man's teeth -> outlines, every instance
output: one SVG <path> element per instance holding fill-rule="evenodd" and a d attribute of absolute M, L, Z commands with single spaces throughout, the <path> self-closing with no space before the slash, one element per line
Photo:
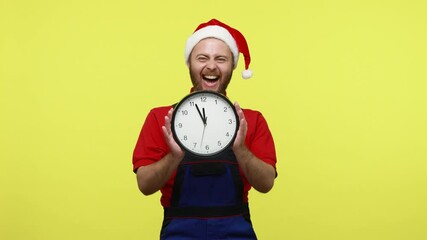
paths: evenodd
<path fill-rule="evenodd" d="M 204 78 L 208 80 L 217 80 L 218 78 L 218 76 L 210 75 L 205 75 Z"/>

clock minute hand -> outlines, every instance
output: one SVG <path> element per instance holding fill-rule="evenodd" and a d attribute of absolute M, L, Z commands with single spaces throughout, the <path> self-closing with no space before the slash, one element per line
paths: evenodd
<path fill-rule="evenodd" d="M 206 125 L 206 120 L 204 116 L 202 116 L 202 114 L 197 104 L 195 104 L 196 107 L 200 117 L 201 117 L 202 120 L 204 125 Z M 204 112 L 204 107 L 203 110 Z"/>

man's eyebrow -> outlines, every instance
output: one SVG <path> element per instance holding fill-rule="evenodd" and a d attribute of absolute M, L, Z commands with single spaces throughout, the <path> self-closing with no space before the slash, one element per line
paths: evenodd
<path fill-rule="evenodd" d="M 203 53 L 198 53 L 200 54 L 196 54 L 195 57 L 205 57 L 210 58 L 211 56 L 209 54 Z M 220 58 L 224 58 L 228 59 L 231 58 L 226 55 L 224 55 L 220 54 L 222 55 L 217 55 L 213 56 L 214 59 Z"/>

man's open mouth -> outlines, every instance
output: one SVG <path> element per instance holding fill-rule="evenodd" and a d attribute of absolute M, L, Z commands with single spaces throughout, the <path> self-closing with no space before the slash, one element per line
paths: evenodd
<path fill-rule="evenodd" d="M 211 82 L 215 82 L 215 81 L 219 80 L 219 76 L 215 75 L 203 75 L 203 80 Z"/>

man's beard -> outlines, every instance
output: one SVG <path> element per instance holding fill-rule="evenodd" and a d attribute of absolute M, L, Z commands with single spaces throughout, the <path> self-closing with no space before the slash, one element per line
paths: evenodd
<path fill-rule="evenodd" d="M 192 82 L 193 88 L 194 91 L 198 91 L 203 90 L 201 81 L 204 81 L 202 78 L 200 82 L 198 80 L 199 75 L 200 76 L 198 72 L 196 77 L 195 74 L 193 74 L 190 66 L 189 70 L 190 76 Z M 231 71 L 229 75 L 230 76 L 225 76 L 225 81 L 221 81 L 219 86 L 218 87 L 217 92 L 224 94 L 225 94 L 227 88 L 229 83 L 230 83 L 233 73 L 233 71 Z"/>

